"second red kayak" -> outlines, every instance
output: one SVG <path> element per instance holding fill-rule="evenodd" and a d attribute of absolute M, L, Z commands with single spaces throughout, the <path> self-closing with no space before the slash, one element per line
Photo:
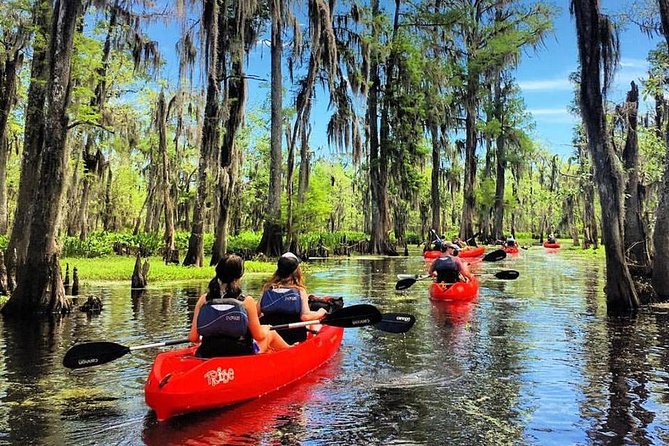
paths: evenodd
<path fill-rule="evenodd" d="M 558 243 L 550 243 L 547 241 L 546 240 L 543 244 L 543 245 L 545 248 L 554 249 L 560 248 L 560 244 Z"/>
<path fill-rule="evenodd" d="M 334 356 L 340 347 L 343 335 L 343 328 L 324 325 L 316 335 L 312 335 L 305 341 L 294 346 L 277 352 L 233 357 L 200 358 L 194 356 L 196 346 L 158 354 L 145 384 L 145 401 L 155 412 L 159 422 L 181 414 L 226 406 L 260 397 L 295 381 L 322 365 Z"/>
<path fill-rule="evenodd" d="M 468 258 L 477 257 L 483 255 L 486 247 L 480 246 L 477 247 L 467 247 L 460 251 L 458 255 L 459 257 Z"/>
<path fill-rule="evenodd" d="M 429 288 L 429 299 L 436 300 L 466 301 L 475 298 L 478 293 L 480 285 L 477 278 L 473 277 L 469 282 L 457 282 L 453 284 L 439 283 L 432 283 Z"/>
<path fill-rule="evenodd" d="M 516 247 L 504 247 L 503 250 L 508 254 L 517 254 L 519 251 L 520 250 Z"/>

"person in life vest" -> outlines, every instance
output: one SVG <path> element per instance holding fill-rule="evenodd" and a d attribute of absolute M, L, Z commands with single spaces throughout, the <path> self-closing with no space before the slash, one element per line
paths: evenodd
<path fill-rule="evenodd" d="M 459 257 L 456 257 L 459 247 L 452 243 L 443 243 L 442 250 L 442 256 L 434 261 L 429 267 L 428 274 L 436 277 L 435 282 L 454 283 L 460 281 L 471 281 L 472 275 L 467 266 Z"/>
<path fill-rule="evenodd" d="M 200 343 L 195 356 L 203 357 L 248 355 L 257 352 L 275 351 L 290 347 L 277 332 L 271 331 L 269 326 L 260 323 L 254 298 L 243 295 L 240 286 L 240 280 L 244 272 L 243 259 L 235 255 L 226 255 L 218 263 L 215 269 L 216 275 L 209 283 L 207 293 L 200 296 L 196 304 L 189 336 L 191 342 Z"/>
<path fill-rule="evenodd" d="M 510 235 L 507 239 L 505 243 L 505 246 L 508 247 L 516 247 L 517 245 L 513 235 Z"/>
<path fill-rule="evenodd" d="M 548 243 L 553 244 L 557 243 L 555 242 L 557 241 L 555 236 L 551 233 L 548 237 L 547 239 Z"/>
<path fill-rule="evenodd" d="M 270 279 L 263 286 L 261 299 L 258 303 L 258 311 L 261 315 L 261 322 L 273 325 L 315 320 L 321 320 L 328 312 L 322 308 L 317 311 L 310 310 L 306 288 L 300 265 L 299 259 L 292 252 L 287 252 L 279 258 L 276 271 Z M 299 328 L 278 330 L 282 337 L 290 344 L 306 340 L 307 328 Z"/>

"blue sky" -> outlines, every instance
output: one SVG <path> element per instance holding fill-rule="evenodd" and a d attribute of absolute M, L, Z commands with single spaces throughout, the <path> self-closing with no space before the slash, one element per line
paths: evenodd
<path fill-rule="evenodd" d="M 562 13 L 554 23 L 555 32 L 553 36 L 546 39 L 544 48 L 540 48 L 535 52 L 524 55 L 516 76 L 528 109 L 532 114 L 536 123 L 536 138 L 550 151 L 566 157 L 573 151 L 571 143 L 574 126 L 578 118 L 568 113 L 568 107 L 573 98 L 573 87 L 567 77 L 578 68 L 578 54 L 574 19 L 569 15 L 568 0 L 563 0 L 557 3 L 562 9 Z M 646 77 L 648 51 L 654 48 L 659 40 L 657 37 L 651 39 L 636 28 L 631 28 L 621 31 L 620 37 L 621 49 L 621 61 L 613 85 L 608 95 L 608 100 L 617 103 L 624 101 L 630 83 L 633 79 L 640 86 L 639 77 Z M 620 5 L 618 1 L 604 1 L 604 7 L 612 5 L 616 7 Z M 643 110 L 651 104 L 640 104 Z"/>
<path fill-rule="evenodd" d="M 568 107 L 573 97 L 573 88 L 568 79 L 570 74 L 577 69 L 577 52 L 575 23 L 568 10 L 569 0 L 559 0 L 552 3 L 562 10 L 554 23 L 554 34 L 547 37 L 542 47 L 524 53 L 516 74 L 527 108 L 533 116 L 536 126 L 534 138 L 548 150 L 563 157 L 569 156 L 573 150 L 571 143 L 574 126 L 578 118 L 569 114 Z M 621 31 L 621 62 L 608 98 L 617 104 L 624 100 L 630 81 L 645 77 L 648 51 L 654 48 L 659 41 L 658 37 L 650 38 L 633 27 Z M 249 56 L 248 74 L 267 79 L 267 82 L 249 80 L 249 103 L 246 110 L 258 109 L 269 96 L 269 80 L 270 50 L 261 43 Z M 311 144 L 314 149 L 321 148 L 325 153 L 319 150 L 319 156 L 336 150 L 327 146 L 326 126 L 332 111 L 327 110 L 328 100 L 327 95 L 319 92 L 313 109 Z M 173 50 L 178 30 L 174 29 L 168 31 L 163 29 L 157 36 L 168 63 L 163 75 L 172 79 L 176 78 L 178 69 Z M 621 8 L 621 0 L 603 0 L 604 13 L 607 7 Z M 283 104 L 290 105 L 294 98 L 294 91 L 285 91 Z M 288 72 L 284 65 L 284 85 L 288 85 Z M 642 111 L 652 105 L 641 104 Z"/>

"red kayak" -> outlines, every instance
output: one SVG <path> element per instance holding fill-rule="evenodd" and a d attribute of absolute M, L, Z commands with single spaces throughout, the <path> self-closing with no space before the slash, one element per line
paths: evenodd
<path fill-rule="evenodd" d="M 431 250 L 423 252 L 423 257 L 426 259 L 435 259 L 441 257 L 442 253 L 440 250 Z"/>
<path fill-rule="evenodd" d="M 543 244 L 543 245 L 545 248 L 554 249 L 560 248 L 560 244 L 556 242 L 557 243 L 550 243 L 547 241 L 546 240 Z"/>
<path fill-rule="evenodd" d="M 517 254 L 519 251 L 518 247 L 504 247 L 503 250 L 508 254 Z"/>
<path fill-rule="evenodd" d="M 145 384 L 145 401 L 155 412 L 159 422 L 181 414 L 222 407 L 257 398 L 287 385 L 299 379 L 331 359 L 339 349 L 343 335 L 343 328 L 324 325 L 316 335 L 311 335 L 307 340 L 292 347 L 277 352 L 234 357 L 199 358 L 194 356 L 196 346 L 158 354 Z"/>
<path fill-rule="evenodd" d="M 485 250 L 485 247 L 481 246 L 477 247 L 467 247 L 460 251 L 458 255 L 460 257 L 466 258 L 477 257 L 483 255 Z"/>
<path fill-rule="evenodd" d="M 480 284 L 477 278 L 473 277 L 469 282 L 457 282 L 452 284 L 442 283 L 432 283 L 429 288 L 429 299 L 436 300 L 466 301 L 475 298 L 478 293 Z"/>

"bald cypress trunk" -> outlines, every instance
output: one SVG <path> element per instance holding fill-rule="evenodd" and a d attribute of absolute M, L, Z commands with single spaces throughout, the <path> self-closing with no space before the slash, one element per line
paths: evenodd
<path fill-rule="evenodd" d="M 572 5 L 576 23 L 581 74 L 580 95 L 580 106 L 588 140 L 588 148 L 592 155 L 595 168 L 595 178 L 599 193 L 603 221 L 602 230 L 605 241 L 606 265 L 606 284 L 607 308 L 610 313 L 624 312 L 635 309 L 639 306 L 639 300 L 624 256 L 624 181 L 621 166 L 610 140 L 607 130 L 601 81 L 601 64 L 608 66 L 609 62 L 602 53 L 603 43 L 612 41 L 605 34 L 608 24 L 600 14 L 598 0 L 573 0 Z"/>
<path fill-rule="evenodd" d="M 270 164 L 269 205 L 265 219 L 263 233 L 257 251 L 270 256 L 279 256 L 283 249 L 283 237 L 281 221 L 282 157 L 282 128 L 283 124 L 282 101 L 282 53 L 283 47 L 282 30 L 283 22 L 282 18 L 283 0 L 271 0 L 271 13 L 272 17 L 271 34 L 271 118 L 270 145 Z"/>
<path fill-rule="evenodd" d="M 17 286 L 10 299 L 2 310 L 3 314 L 27 316 L 36 313 L 60 313 L 69 312 L 72 303 L 66 297 L 60 273 L 59 250 L 55 240 L 61 210 L 69 152 L 67 145 L 68 116 L 66 112 L 69 101 L 71 64 L 75 26 L 82 10 L 81 0 L 55 1 L 51 30 L 49 64 L 51 69 L 47 90 L 45 133 L 50 138 L 44 138 L 44 148 L 34 210 L 30 225 L 30 237 L 26 260 L 18 269 Z"/>
<path fill-rule="evenodd" d="M 639 164 L 639 150 L 637 133 L 639 92 L 636 85 L 633 81 L 624 107 L 627 126 L 627 136 L 623 153 L 624 166 L 627 176 L 625 195 L 625 215 L 624 240 L 627 256 L 633 263 L 636 271 L 645 272 L 650 266 L 650 259 L 647 241 L 646 229 L 642 217 L 642 203 Z"/>
<path fill-rule="evenodd" d="M 8 287 L 11 291 L 16 287 L 14 274 L 19 265 L 25 261 L 30 233 L 30 225 L 35 199 L 35 192 L 40 172 L 44 133 L 45 110 L 44 110 L 49 72 L 48 61 L 48 49 L 49 29 L 52 11 L 50 1 L 39 1 L 35 6 L 33 14 L 33 20 L 36 38 L 33 47 L 33 53 L 30 77 L 31 81 L 28 91 L 25 113 L 26 126 L 24 136 L 17 204 L 14 216 L 13 229 L 9 240 L 5 259 L 8 271 Z"/>
<path fill-rule="evenodd" d="M 653 236 L 653 244 L 655 248 L 655 253 L 653 261 L 652 285 L 658 296 L 665 300 L 669 299 L 669 119 L 664 124 L 664 133 L 666 150 L 664 178 L 661 186 L 660 199 L 657 210 L 655 228 Z M 659 2 L 663 34 L 669 46 L 669 0 L 658 0 Z"/>

